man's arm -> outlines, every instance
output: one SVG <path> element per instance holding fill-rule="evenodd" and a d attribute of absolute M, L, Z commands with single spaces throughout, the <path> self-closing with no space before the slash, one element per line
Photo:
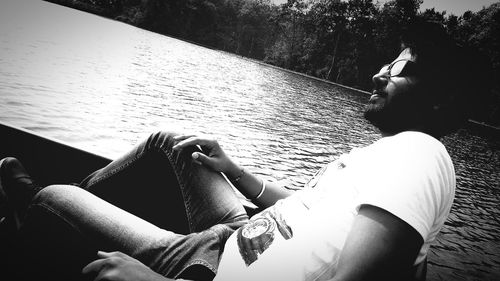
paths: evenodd
<path fill-rule="evenodd" d="M 402 278 L 411 270 L 414 261 L 423 243 L 423 239 L 415 229 L 402 220 L 387 211 L 371 205 L 362 205 L 346 241 L 340 257 L 337 272 L 333 280 L 407 280 Z"/>
<path fill-rule="evenodd" d="M 233 182 L 234 186 L 239 190 L 248 198 L 255 198 L 262 191 L 263 191 L 262 195 L 257 199 L 251 201 L 262 208 L 266 208 L 275 204 L 279 200 L 287 197 L 291 195 L 294 191 L 288 190 L 277 184 L 272 182 L 265 182 L 265 187 L 264 191 L 263 180 L 256 176 L 252 174 L 246 169 L 242 168 L 236 164 L 231 165 L 231 169 L 225 172 L 226 176 L 231 179 L 234 179 L 241 176 L 237 182 Z"/>
<path fill-rule="evenodd" d="M 202 147 L 203 153 L 194 152 L 192 156 L 194 161 L 202 165 L 204 165 L 218 172 L 224 173 L 232 181 L 234 185 L 242 194 L 251 199 L 263 192 L 259 198 L 251 201 L 260 207 L 265 208 L 271 206 L 280 199 L 287 197 L 293 193 L 293 191 L 288 190 L 272 182 L 265 182 L 265 188 L 263 191 L 263 180 L 252 174 L 248 170 L 243 169 L 229 158 L 222 149 L 216 140 L 205 137 L 201 137 L 189 135 L 180 135 L 173 138 L 177 142 L 172 149 L 176 150 L 181 150 L 186 147 L 196 145 Z"/>

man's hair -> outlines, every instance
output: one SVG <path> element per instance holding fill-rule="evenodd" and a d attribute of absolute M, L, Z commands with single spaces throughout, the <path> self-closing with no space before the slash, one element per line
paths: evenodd
<path fill-rule="evenodd" d="M 425 116 L 431 134 L 438 137 L 454 131 L 475 114 L 479 111 L 480 104 L 484 101 L 490 90 L 491 77 L 491 67 L 488 60 L 478 52 L 458 44 L 450 37 L 443 26 L 437 23 L 421 20 L 416 20 L 409 24 L 401 39 L 402 48 L 409 48 L 412 54 L 416 56 L 416 60 L 419 70 L 419 75 L 422 80 L 422 91 L 426 99 L 436 107 Z"/>

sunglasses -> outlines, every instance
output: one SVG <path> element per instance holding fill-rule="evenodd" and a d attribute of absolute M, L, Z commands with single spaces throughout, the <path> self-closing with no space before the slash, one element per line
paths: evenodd
<path fill-rule="evenodd" d="M 379 73 L 383 73 L 383 76 L 388 77 L 388 78 L 398 76 L 398 77 L 402 77 L 414 75 L 418 73 L 418 65 L 414 62 L 408 59 L 400 59 L 402 60 L 397 60 L 391 63 L 392 64 L 387 64 L 382 67 Z"/>

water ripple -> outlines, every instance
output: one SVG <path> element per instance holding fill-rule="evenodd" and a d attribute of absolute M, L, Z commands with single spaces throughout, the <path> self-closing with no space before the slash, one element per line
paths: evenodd
<path fill-rule="evenodd" d="M 317 169 L 354 147 L 367 145 L 377 138 L 377 133 L 360 116 L 368 96 L 339 87 L 268 67 L 222 52 L 211 50 L 80 12 L 39 1 L 30 4 L 37 5 L 37 22 L 32 21 L 33 12 L 22 10 L 6 13 L 0 8 L 0 61 L 3 67 L 0 71 L 0 120 L 24 127 L 70 143 L 78 147 L 115 158 L 155 130 L 163 129 L 181 132 L 209 134 L 219 139 L 228 154 L 260 176 L 277 181 L 298 190 Z M 500 141 L 488 135 L 463 130 L 443 140 L 455 164 L 457 176 L 457 194 L 451 214 L 430 253 L 428 280 L 500 280 L 500 254 L 499 238 L 500 228 Z M 58 15 L 57 21 L 46 15 Z"/>

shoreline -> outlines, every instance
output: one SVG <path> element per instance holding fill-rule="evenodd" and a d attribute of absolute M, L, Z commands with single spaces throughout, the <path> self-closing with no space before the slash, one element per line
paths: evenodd
<path fill-rule="evenodd" d="M 468 122 L 468 127 L 474 129 L 473 127 L 474 127 L 483 131 L 489 131 L 492 133 L 498 135 L 496 136 L 500 136 L 500 127 L 499 127 L 482 122 L 471 119 L 469 119 Z"/>
<path fill-rule="evenodd" d="M 277 66 L 254 59 L 235 54 L 224 51 L 225 52 L 230 54 L 235 55 L 243 59 L 265 66 L 291 73 L 312 79 L 321 82 L 329 84 L 343 88 L 360 93 L 367 95 L 371 95 L 371 93 L 367 91 L 348 86 L 341 84 L 328 80 L 310 75 L 296 71 Z"/>
<path fill-rule="evenodd" d="M 321 82 L 343 88 L 363 94 L 367 95 L 371 95 L 371 93 L 367 91 L 362 90 L 330 81 L 328 80 L 313 76 L 303 73 L 284 68 L 270 64 L 254 59 L 246 57 L 236 54 L 214 48 L 186 40 L 178 38 L 174 38 L 182 41 L 194 44 L 199 46 L 208 48 L 216 51 L 220 51 L 237 57 L 261 65 L 275 69 L 298 75 Z M 499 134 L 500 134 L 500 127 L 495 126 L 484 122 L 471 119 L 467 120 L 469 126 L 473 125 L 474 126 L 480 126 L 486 129 L 492 130 Z"/>
<path fill-rule="evenodd" d="M 264 66 L 294 74 L 338 87 L 366 95 L 370 95 L 370 92 L 352 87 L 341 84 L 328 80 L 303 73 L 285 68 L 270 64 L 260 60 L 247 57 L 203 44 L 189 40 L 165 34 L 142 28 L 114 18 L 107 14 L 105 10 L 86 3 L 84 3 L 78 0 L 44 0 L 44 1 L 74 9 L 106 18 L 118 22 L 157 34 L 192 44 L 230 55 Z M 493 130 L 495 133 L 500 134 L 500 127 L 480 121 L 469 119 L 468 121 L 468 125 L 479 126 L 485 129 Z"/>

